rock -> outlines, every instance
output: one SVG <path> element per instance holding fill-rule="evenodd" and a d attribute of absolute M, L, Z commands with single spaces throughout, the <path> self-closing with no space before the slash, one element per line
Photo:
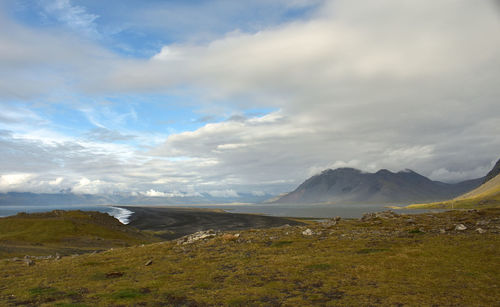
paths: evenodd
<path fill-rule="evenodd" d="M 445 229 L 441 229 L 438 231 L 442 234 L 446 233 L 446 230 Z"/>
<path fill-rule="evenodd" d="M 327 227 L 335 226 L 341 219 L 338 215 L 337 217 L 331 218 L 324 221 L 323 220 L 323 224 L 326 228 Z"/>
<path fill-rule="evenodd" d="M 200 240 L 211 238 L 216 236 L 216 233 L 212 230 L 208 230 L 204 231 L 200 231 L 183 237 L 176 241 L 178 245 L 183 244 L 190 244 Z"/>
<path fill-rule="evenodd" d="M 362 216 L 361 221 L 368 221 L 376 219 L 390 219 L 398 217 L 400 215 L 390 210 L 388 210 L 386 211 L 371 213 L 367 213 Z"/>
<path fill-rule="evenodd" d="M 301 233 L 306 236 L 310 236 L 314 234 L 314 232 L 310 229 L 309 228 L 305 230 Z"/>
<path fill-rule="evenodd" d="M 58 253 L 55 254 L 55 259 L 58 260 L 62 259 L 61 258 L 60 254 Z"/>
<path fill-rule="evenodd" d="M 467 229 L 468 228 L 464 225 L 462 224 L 458 224 L 455 226 L 455 230 L 459 231 L 463 231 Z"/>
<path fill-rule="evenodd" d="M 223 236 L 222 234 L 222 239 L 226 241 L 232 241 L 238 239 L 240 236 L 240 234 L 224 234 Z"/>
<path fill-rule="evenodd" d="M 360 218 L 361 222 L 362 220 L 363 222 L 372 220 L 376 218 L 375 213 L 366 213 Z"/>
<path fill-rule="evenodd" d="M 24 261 L 27 266 L 33 266 L 35 264 L 34 261 L 28 258 L 27 257 Z"/>
<path fill-rule="evenodd" d="M 481 228 L 478 228 L 474 230 L 480 234 L 482 234 L 486 232 L 487 231 Z"/>
<path fill-rule="evenodd" d="M 124 272 L 110 272 L 105 274 L 106 278 L 110 279 L 111 278 L 118 278 L 123 276 L 124 274 Z"/>
<path fill-rule="evenodd" d="M 153 262 L 151 259 L 149 260 L 145 263 L 145 266 L 150 266 Z"/>
<path fill-rule="evenodd" d="M 405 222 L 408 224 L 412 224 L 416 222 L 415 221 L 413 218 L 409 218 L 408 220 L 407 218 Z"/>
<path fill-rule="evenodd" d="M 484 226 L 489 224 L 491 222 L 488 220 L 480 220 L 476 222 L 476 225 Z"/>

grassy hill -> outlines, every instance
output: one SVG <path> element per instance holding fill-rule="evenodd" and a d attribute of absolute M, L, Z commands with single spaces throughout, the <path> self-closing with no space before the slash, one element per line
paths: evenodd
<path fill-rule="evenodd" d="M 9 217 L 0 218 L 0 258 L 29 255 L 53 255 L 57 252 L 61 254 L 71 254 L 133 245 L 158 241 L 158 239 L 122 224 L 116 219 L 107 214 L 98 212 L 66 211 L 57 210 L 52 212 L 27 214 L 22 213 Z"/>
<path fill-rule="evenodd" d="M 238 236 L 225 233 L 190 244 L 181 244 L 171 241 L 114 249 L 99 253 L 37 261 L 30 267 L 21 261 L 0 260 L 0 306 L 254 306 L 497 306 L 500 301 L 500 209 L 450 211 L 442 213 L 414 215 L 399 215 L 391 213 L 370 214 L 359 220 L 328 221 L 324 223 L 311 222 L 307 225 L 241 231 Z"/>
<path fill-rule="evenodd" d="M 425 208 L 470 208 L 493 207 L 500 207 L 500 174 L 490 179 L 477 188 L 454 199 L 442 202 L 438 202 L 423 204 L 413 204 L 406 207 L 407 208 L 412 208 L 416 209 Z"/>

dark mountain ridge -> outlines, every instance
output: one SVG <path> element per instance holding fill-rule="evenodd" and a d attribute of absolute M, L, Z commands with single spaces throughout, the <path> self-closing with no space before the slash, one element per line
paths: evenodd
<path fill-rule="evenodd" d="M 495 177 L 500 174 L 500 159 L 499 159 L 494 166 L 490 172 L 485 176 L 483 184 L 489 181 Z"/>
<path fill-rule="evenodd" d="M 339 168 L 334 170 L 329 169 L 308 179 L 293 191 L 279 198 L 275 203 L 400 203 L 443 200 L 458 196 L 475 188 L 483 182 L 485 177 L 452 184 L 434 181 L 411 170 L 406 170 L 395 173 L 385 169 L 380 170 L 374 173 L 366 173 L 353 168 Z"/>

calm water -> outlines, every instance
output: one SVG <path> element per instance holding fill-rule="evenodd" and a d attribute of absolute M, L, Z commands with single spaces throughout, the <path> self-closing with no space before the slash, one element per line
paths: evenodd
<path fill-rule="evenodd" d="M 301 217 L 324 218 L 339 216 L 343 218 L 359 218 L 365 213 L 389 210 L 390 209 L 383 207 L 387 205 L 361 204 L 337 205 L 299 204 L 254 204 L 236 205 L 222 204 L 220 205 L 190 205 L 185 207 L 201 208 L 222 209 L 229 212 L 236 213 L 256 213 L 274 216 L 287 217 Z M 404 213 L 415 214 L 429 212 L 439 212 L 444 210 L 435 209 L 415 210 L 403 210 L 393 210 L 398 213 Z"/>
<path fill-rule="evenodd" d="M 323 205 L 309 204 L 305 205 L 291 204 L 246 204 L 242 205 L 224 204 L 218 205 L 173 205 L 170 207 L 182 207 L 197 208 L 220 209 L 233 213 L 253 213 L 284 217 L 309 217 L 318 219 L 339 216 L 343 218 L 360 218 L 364 213 L 388 210 L 384 205 L 348 204 L 350 205 Z M 125 224 L 129 223 L 128 219 L 133 212 L 123 208 L 119 208 L 115 206 L 102 206 L 97 205 L 93 206 L 0 206 L 0 217 L 14 215 L 20 212 L 25 212 L 29 213 L 36 212 L 43 212 L 55 210 L 73 210 L 96 211 L 103 212 L 115 217 Z M 428 212 L 438 212 L 444 210 L 438 210 L 432 209 L 430 210 L 396 210 L 397 213 L 412 213 L 414 214 Z M 168 207 L 168 204 L 163 207 Z"/>

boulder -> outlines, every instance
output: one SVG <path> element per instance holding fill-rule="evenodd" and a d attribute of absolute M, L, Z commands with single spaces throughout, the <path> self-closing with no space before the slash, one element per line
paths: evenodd
<path fill-rule="evenodd" d="M 476 232 L 480 234 L 482 234 L 486 232 L 487 231 L 481 228 L 478 228 L 474 230 L 476 231 Z"/>
<path fill-rule="evenodd" d="M 327 227 L 335 226 L 341 219 L 338 215 L 337 217 L 331 218 L 324 221 L 323 220 L 323 224 L 326 228 Z"/>
<path fill-rule="evenodd" d="M 24 261 L 27 266 L 33 266 L 35 264 L 34 261 L 29 258 L 26 258 Z"/>
<path fill-rule="evenodd" d="M 153 262 L 151 259 L 149 260 L 145 263 L 145 266 L 150 266 Z"/>
<path fill-rule="evenodd" d="M 314 234 L 314 232 L 310 229 L 309 228 L 305 230 L 301 233 L 306 236 L 310 236 Z"/>
<path fill-rule="evenodd" d="M 240 234 L 231 234 L 227 233 L 222 235 L 222 239 L 226 241 L 233 241 L 239 238 L 240 236 Z"/>
<path fill-rule="evenodd" d="M 362 216 L 360 220 L 363 221 L 370 221 L 376 219 L 390 219 L 398 217 L 400 215 L 390 210 L 388 210 L 386 211 L 370 213 L 366 213 Z"/>
<path fill-rule="evenodd" d="M 464 225 L 462 224 L 458 224 L 455 226 L 455 230 L 459 231 L 463 231 L 467 229 L 468 228 Z"/>
<path fill-rule="evenodd" d="M 216 233 L 212 230 L 208 230 L 204 231 L 200 231 L 183 237 L 177 240 L 177 244 L 179 245 L 190 244 L 200 240 L 211 238 L 216 236 Z"/>

